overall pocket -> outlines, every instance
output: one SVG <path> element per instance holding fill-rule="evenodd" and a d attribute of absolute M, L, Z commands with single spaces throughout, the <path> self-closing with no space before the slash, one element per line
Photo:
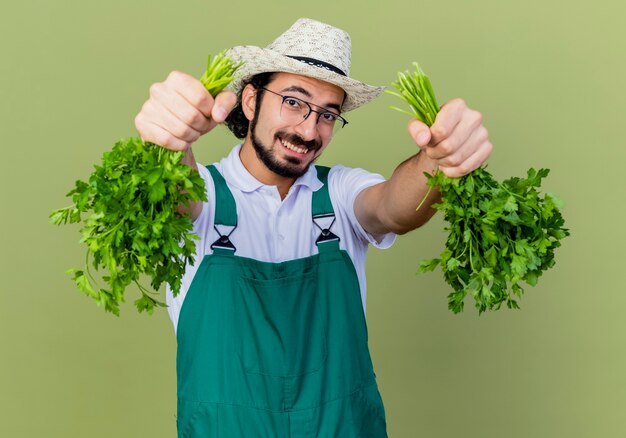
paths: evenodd
<path fill-rule="evenodd" d="M 313 273 L 300 276 L 268 280 L 261 280 L 243 277 L 238 282 L 237 301 L 238 326 L 234 327 L 238 340 L 236 348 L 246 372 L 279 377 L 293 377 L 314 372 L 320 369 L 326 359 L 327 351 L 325 316 L 320 307 L 316 277 Z"/>
<path fill-rule="evenodd" d="M 387 438 L 385 410 L 377 385 L 373 384 L 363 388 L 351 395 L 350 400 L 355 437 L 364 438 Z"/>
<path fill-rule="evenodd" d="M 213 438 L 218 437 L 217 426 L 217 417 L 216 406 L 212 404 L 185 400 L 178 397 L 177 416 L 177 430 L 179 438 Z"/>

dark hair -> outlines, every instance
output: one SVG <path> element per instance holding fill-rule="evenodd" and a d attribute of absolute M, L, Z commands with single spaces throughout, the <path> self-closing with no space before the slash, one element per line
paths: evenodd
<path fill-rule="evenodd" d="M 266 72 L 257 74 L 244 82 L 242 87 L 237 96 L 237 104 L 226 119 L 225 122 L 227 126 L 237 138 L 244 139 L 248 133 L 249 125 L 249 121 L 243 112 L 241 100 L 243 90 L 246 85 L 250 84 L 257 90 L 257 96 L 255 108 L 255 112 L 259 111 L 263 93 L 262 88 L 269 84 L 273 78 L 275 74 L 274 72 Z"/>

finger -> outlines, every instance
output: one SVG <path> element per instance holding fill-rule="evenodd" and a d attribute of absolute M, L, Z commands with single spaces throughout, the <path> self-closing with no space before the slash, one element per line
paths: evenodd
<path fill-rule="evenodd" d="M 151 89 L 151 97 L 179 119 L 183 123 L 190 126 L 199 132 L 204 133 L 208 132 L 210 125 L 210 120 L 200 111 L 196 107 L 190 103 L 179 93 L 175 90 L 162 84 L 155 84 Z"/>
<path fill-rule="evenodd" d="M 211 117 L 216 123 L 222 123 L 228 116 L 237 103 L 237 96 L 233 92 L 229 91 L 223 91 L 216 96 L 214 105 L 212 110 Z"/>
<path fill-rule="evenodd" d="M 439 160 L 440 164 L 449 167 L 455 167 L 460 165 L 482 147 L 483 143 L 488 142 L 488 131 L 482 126 L 472 132 L 469 138 L 454 152 L 440 159 Z"/>
<path fill-rule="evenodd" d="M 482 126 L 482 116 L 479 112 L 468 110 L 464 114 L 461 120 L 450 135 L 433 147 L 427 149 L 428 154 L 430 158 L 441 160 L 445 159 L 458 162 L 462 161 L 474 152 L 478 144 L 487 139 L 487 130 Z M 459 164 L 450 162 L 450 164 Z"/>
<path fill-rule="evenodd" d="M 457 166 L 446 166 L 440 164 L 439 169 L 447 176 L 453 178 L 461 177 L 470 173 L 482 165 L 491 154 L 493 147 L 489 141 L 481 143 L 480 147 L 469 157 Z"/>
<path fill-rule="evenodd" d="M 148 122 L 141 114 L 137 116 L 135 122 L 137 127 L 141 134 L 141 137 L 144 141 L 156 144 L 171 150 L 180 151 L 185 151 L 190 147 L 191 143 L 187 142 L 176 137 L 170 132 L 167 131 L 161 127 L 151 122 Z"/>
<path fill-rule="evenodd" d="M 413 140 L 418 146 L 423 147 L 427 146 L 431 138 L 431 132 L 428 126 L 424 123 L 416 119 L 410 119 L 408 126 L 409 134 Z"/>
<path fill-rule="evenodd" d="M 435 146 L 450 136 L 456 127 L 461 121 L 463 113 L 467 108 L 465 102 L 461 99 L 453 99 L 442 106 L 436 117 L 434 122 L 430 129 L 432 134 L 432 137 L 429 145 Z"/>
<path fill-rule="evenodd" d="M 195 108 L 201 112 L 205 117 L 210 118 L 214 103 L 214 99 L 199 80 L 191 76 L 181 72 L 173 71 L 168 77 L 165 82 L 166 85 L 177 92 Z"/>
<path fill-rule="evenodd" d="M 157 95 L 157 100 L 182 122 L 190 126 L 199 132 L 204 133 L 209 132 L 210 123 L 209 119 L 199 110 L 188 101 L 179 93 L 174 90 L 164 89 L 162 95 Z"/>
<path fill-rule="evenodd" d="M 186 142 L 192 143 L 200 137 L 201 133 L 182 121 L 159 102 L 155 100 L 150 100 L 145 106 L 143 111 L 147 119 L 152 123 L 160 127 L 174 136 Z"/>

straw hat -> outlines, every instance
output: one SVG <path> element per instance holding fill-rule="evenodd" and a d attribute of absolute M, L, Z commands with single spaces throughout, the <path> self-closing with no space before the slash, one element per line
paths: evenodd
<path fill-rule="evenodd" d="M 228 50 L 226 55 L 236 62 L 244 60 L 245 64 L 237 71 L 239 77 L 231 83 L 230 87 L 236 94 L 240 91 L 245 81 L 256 74 L 267 72 L 286 72 L 311 77 L 337 85 L 345 91 L 347 96 L 341 109 L 344 113 L 367 103 L 381 94 L 384 88 L 367 85 L 349 77 L 351 61 L 351 41 L 347 32 L 332 26 L 310 19 L 303 18 L 298 20 L 286 31 L 265 48 L 253 46 L 236 46 Z"/>

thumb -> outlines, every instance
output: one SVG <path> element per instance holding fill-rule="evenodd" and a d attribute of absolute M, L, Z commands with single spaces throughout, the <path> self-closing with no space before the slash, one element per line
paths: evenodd
<path fill-rule="evenodd" d="M 237 100 L 236 96 L 233 92 L 229 91 L 223 91 L 216 96 L 214 105 L 211 112 L 211 117 L 214 122 L 218 123 L 222 123 L 228 116 L 236 104 Z"/>
<path fill-rule="evenodd" d="M 416 119 L 412 119 L 409 123 L 408 128 L 409 133 L 411 137 L 414 141 L 419 147 L 423 147 L 427 146 L 431 139 L 431 135 L 430 128 L 424 123 Z"/>

